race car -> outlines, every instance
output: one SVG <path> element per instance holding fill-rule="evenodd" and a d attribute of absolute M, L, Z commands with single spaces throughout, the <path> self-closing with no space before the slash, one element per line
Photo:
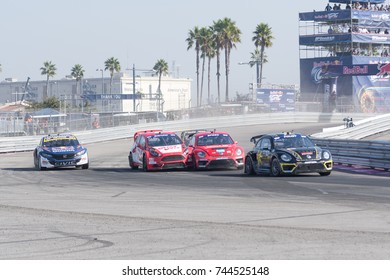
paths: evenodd
<path fill-rule="evenodd" d="M 235 142 L 229 134 L 225 132 L 207 131 L 193 131 L 183 132 L 182 137 L 187 137 L 187 146 L 186 150 L 187 166 L 194 169 L 214 169 L 218 168 L 235 169 L 242 169 L 244 166 L 244 149 Z"/>
<path fill-rule="evenodd" d="M 174 132 L 158 130 L 146 130 L 142 131 L 139 131 L 134 134 L 134 142 L 128 155 L 129 165 L 132 169 L 137 169 L 141 166 L 143 171 L 157 170 L 165 169 L 186 168 L 184 152 L 185 148 L 182 141 Z"/>
<path fill-rule="evenodd" d="M 244 173 L 249 175 L 258 174 L 268 174 L 271 176 L 277 176 L 285 174 L 314 173 L 318 173 L 322 176 L 326 176 L 330 175 L 333 167 L 333 161 L 330 151 L 316 146 L 309 137 L 303 134 L 286 132 L 288 133 L 281 133 L 260 135 L 252 137 L 250 141 L 254 143 L 254 148 L 246 154 Z"/>
<path fill-rule="evenodd" d="M 33 155 L 34 161 L 34 165 L 37 169 L 42 170 L 49 168 L 67 167 L 71 166 L 84 169 L 89 169 L 89 161 L 87 149 L 80 144 L 78 140 L 75 135 L 69 134 L 49 134 L 41 139 L 39 144 L 34 150 Z"/>

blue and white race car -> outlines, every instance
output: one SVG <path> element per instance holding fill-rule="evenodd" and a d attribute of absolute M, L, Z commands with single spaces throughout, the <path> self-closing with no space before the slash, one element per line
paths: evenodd
<path fill-rule="evenodd" d="M 65 167 L 69 166 L 73 166 L 77 168 L 88 169 L 89 165 L 89 160 L 87 150 L 87 148 L 83 147 L 75 136 L 71 134 L 55 134 L 46 136 L 41 139 L 39 145 L 35 149 L 33 153 L 34 161 L 34 165 L 37 169 L 42 170 L 49 168 Z"/>

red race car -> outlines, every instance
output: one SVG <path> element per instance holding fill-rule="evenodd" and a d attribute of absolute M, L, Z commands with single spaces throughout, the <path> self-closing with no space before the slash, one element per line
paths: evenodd
<path fill-rule="evenodd" d="M 233 140 L 229 134 L 225 132 L 207 131 L 189 131 L 181 133 L 182 139 L 186 139 L 187 150 L 186 150 L 187 166 L 196 169 L 210 169 L 215 168 L 242 169 L 244 166 L 244 149 L 240 146 L 238 146 L 236 141 Z"/>
<path fill-rule="evenodd" d="M 184 152 L 185 148 L 182 141 L 174 132 L 158 130 L 146 130 L 144 131 L 139 131 L 134 134 L 134 142 L 128 156 L 129 164 L 132 169 L 138 169 L 140 166 L 145 171 L 161 169 L 186 168 Z"/>

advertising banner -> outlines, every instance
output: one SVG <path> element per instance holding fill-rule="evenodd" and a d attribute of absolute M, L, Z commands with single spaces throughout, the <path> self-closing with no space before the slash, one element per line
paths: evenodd
<path fill-rule="evenodd" d="M 261 88 L 256 90 L 257 104 L 263 104 L 267 106 L 272 111 L 279 111 L 283 112 L 288 111 L 295 111 L 295 91 L 290 89 L 269 89 Z"/>
<path fill-rule="evenodd" d="M 343 105 L 353 105 L 359 112 L 374 113 L 385 113 L 390 112 L 390 58 L 384 61 L 384 58 L 364 57 L 351 56 L 349 57 L 343 57 L 301 59 L 300 63 L 301 79 L 301 92 L 313 96 L 312 101 L 321 101 L 327 104 L 331 101 L 339 104 L 338 100 L 343 97 Z"/>

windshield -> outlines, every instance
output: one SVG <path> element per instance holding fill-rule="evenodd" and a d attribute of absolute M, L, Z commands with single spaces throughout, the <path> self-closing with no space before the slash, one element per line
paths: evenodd
<path fill-rule="evenodd" d="M 153 147 L 158 146 L 162 146 L 177 145 L 182 144 L 182 142 L 180 138 L 175 134 L 157 134 L 155 135 L 149 136 L 147 137 L 147 141 L 148 145 Z"/>
<path fill-rule="evenodd" d="M 47 140 L 43 142 L 43 146 L 46 147 L 54 147 L 71 146 L 78 146 L 79 144 L 78 140 L 76 139 L 53 139 L 51 140 Z"/>
<path fill-rule="evenodd" d="M 286 136 L 278 136 L 274 138 L 274 142 L 275 148 L 305 148 L 312 147 L 316 146 L 314 144 L 308 137 L 300 135 L 288 135 Z"/>
<path fill-rule="evenodd" d="M 234 144 L 234 142 L 231 137 L 227 134 L 205 134 L 207 135 L 202 135 L 198 137 L 198 141 L 197 145 L 200 146 L 216 145 L 227 144 Z"/>

